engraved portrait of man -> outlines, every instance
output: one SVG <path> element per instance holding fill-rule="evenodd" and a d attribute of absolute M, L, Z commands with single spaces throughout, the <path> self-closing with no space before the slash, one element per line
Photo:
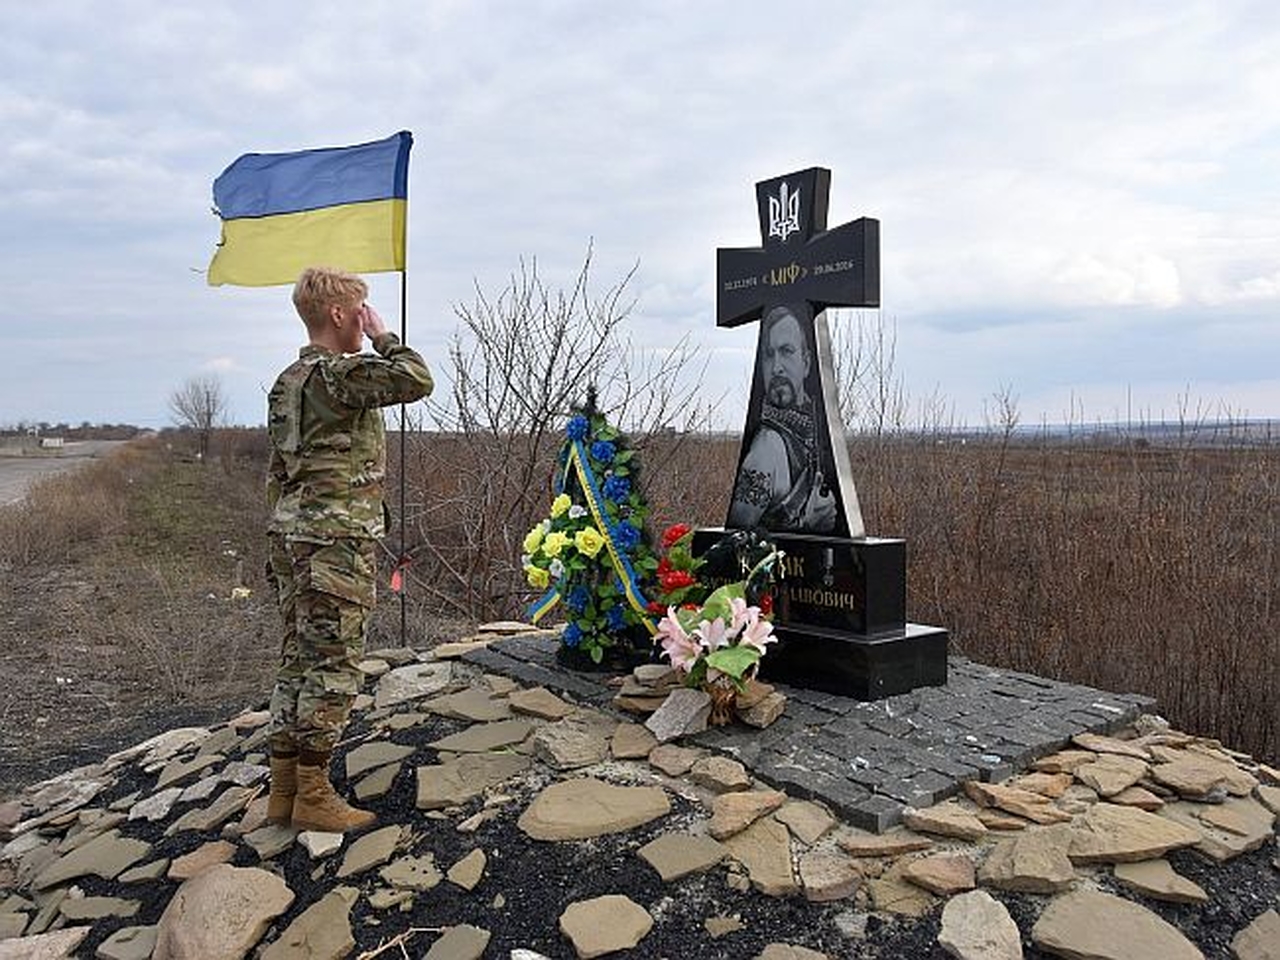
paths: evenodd
<path fill-rule="evenodd" d="M 830 485 L 836 480 L 819 438 L 825 428 L 811 327 L 800 319 L 808 314 L 802 306 L 785 304 L 772 307 L 763 315 L 748 431 L 750 438 L 740 463 L 728 516 L 728 526 L 739 528 L 762 527 L 767 530 L 827 533 L 836 528 L 837 502 Z"/>

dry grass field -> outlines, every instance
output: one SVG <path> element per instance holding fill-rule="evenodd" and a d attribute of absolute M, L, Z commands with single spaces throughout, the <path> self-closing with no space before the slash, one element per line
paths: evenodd
<path fill-rule="evenodd" d="M 1280 446 L 1218 448 L 1187 441 L 1162 447 L 976 440 L 938 435 L 855 440 L 850 450 L 869 533 L 908 538 L 910 617 L 950 628 L 955 651 L 976 660 L 1104 687 L 1154 694 L 1173 723 L 1274 762 L 1280 757 L 1280 638 L 1275 607 L 1280 577 Z M 266 455 L 261 431 L 224 431 L 208 464 L 195 463 L 156 440 L 135 441 L 104 461 L 38 483 L 22 503 L 0 508 L 0 599 L 7 641 L 0 655 L 0 795 L 27 780 L 80 762 L 162 724 L 223 716 L 265 698 L 275 652 L 276 614 L 263 577 L 261 474 Z M 407 457 L 408 641 L 424 647 L 481 619 L 520 616 L 529 596 L 518 569 L 519 542 L 547 507 L 555 437 L 411 434 Z M 674 521 L 720 524 L 737 449 L 733 439 L 667 433 L 637 442 L 655 528 Z M 401 603 L 384 590 L 375 620 L 374 643 L 398 643 Z M 384 551 L 388 567 L 400 548 L 394 535 Z"/>

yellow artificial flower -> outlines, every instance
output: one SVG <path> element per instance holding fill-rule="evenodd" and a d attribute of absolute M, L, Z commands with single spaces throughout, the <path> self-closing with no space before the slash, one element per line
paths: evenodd
<path fill-rule="evenodd" d="M 590 558 L 594 558 L 602 548 L 605 542 L 603 537 L 595 527 L 586 527 L 575 534 L 574 542 L 578 551 Z"/>
<path fill-rule="evenodd" d="M 543 553 L 550 558 L 557 558 L 565 546 L 569 545 L 571 541 L 567 534 L 561 531 L 554 531 L 547 535 L 542 545 Z"/>
<path fill-rule="evenodd" d="M 523 544 L 524 552 L 528 554 L 532 554 L 537 551 L 538 547 L 542 544 L 545 531 L 543 523 L 539 522 L 529 531 L 524 539 Z"/>
<path fill-rule="evenodd" d="M 540 589 L 544 589 L 548 587 L 550 582 L 550 577 L 549 573 L 546 569 L 536 566 L 526 566 L 525 571 L 529 584 L 534 587 Z"/>
<path fill-rule="evenodd" d="M 550 512 L 551 518 L 557 518 L 566 512 L 571 507 L 571 497 L 567 494 L 562 493 L 553 500 Z"/>

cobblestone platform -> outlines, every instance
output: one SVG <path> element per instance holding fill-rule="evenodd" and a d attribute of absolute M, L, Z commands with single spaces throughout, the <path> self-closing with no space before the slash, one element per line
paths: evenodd
<path fill-rule="evenodd" d="M 879 833 L 899 821 L 904 806 L 926 807 L 958 792 L 965 779 L 1003 780 L 1041 756 L 1061 748 L 1072 736 L 1083 732 L 1108 733 L 1156 707 L 1156 700 L 1139 694 L 1120 694 L 990 667 L 952 656 L 946 684 L 870 702 L 778 685 L 788 698 L 785 715 L 763 731 L 738 724 L 713 728 L 688 739 L 695 744 L 736 758 L 761 779 L 795 796 L 820 800 L 853 825 Z M 464 654 L 464 660 L 528 684 L 541 685 L 616 713 L 608 675 L 571 671 L 557 662 L 555 638 L 545 632 L 504 638 Z"/>

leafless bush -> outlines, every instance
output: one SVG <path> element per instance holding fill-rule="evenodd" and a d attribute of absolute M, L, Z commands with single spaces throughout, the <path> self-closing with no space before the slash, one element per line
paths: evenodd
<path fill-rule="evenodd" d="M 208 456 L 213 433 L 223 422 L 226 416 L 228 400 L 220 378 L 214 375 L 191 377 L 171 393 L 168 404 L 174 423 L 181 428 L 190 430 L 196 435 L 198 455 L 203 461 Z"/>
<path fill-rule="evenodd" d="M 547 511 L 554 462 L 564 422 L 574 406 L 583 402 L 589 384 L 598 390 L 598 407 L 629 434 L 644 461 L 648 445 L 700 427 L 707 413 L 695 396 L 702 375 L 689 342 L 682 340 L 665 352 L 633 349 L 625 326 L 633 304 L 628 291 L 631 272 L 597 296 L 590 291 L 590 252 L 569 287 L 555 290 L 539 277 L 536 262 L 524 262 L 495 298 L 478 289 L 474 303 L 456 308 L 461 327 L 451 343 L 442 381 L 450 387 L 427 407 L 437 433 L 412 435 L 407 470 L 413 494 L 406 506 L 407 550 L 423 560 L 413 568 L 415 585 L 439 609 L 455 616 L 488 617 L 516 614 L 527 592 L 519 566 L 520 544 L 529 527 Z"/>

